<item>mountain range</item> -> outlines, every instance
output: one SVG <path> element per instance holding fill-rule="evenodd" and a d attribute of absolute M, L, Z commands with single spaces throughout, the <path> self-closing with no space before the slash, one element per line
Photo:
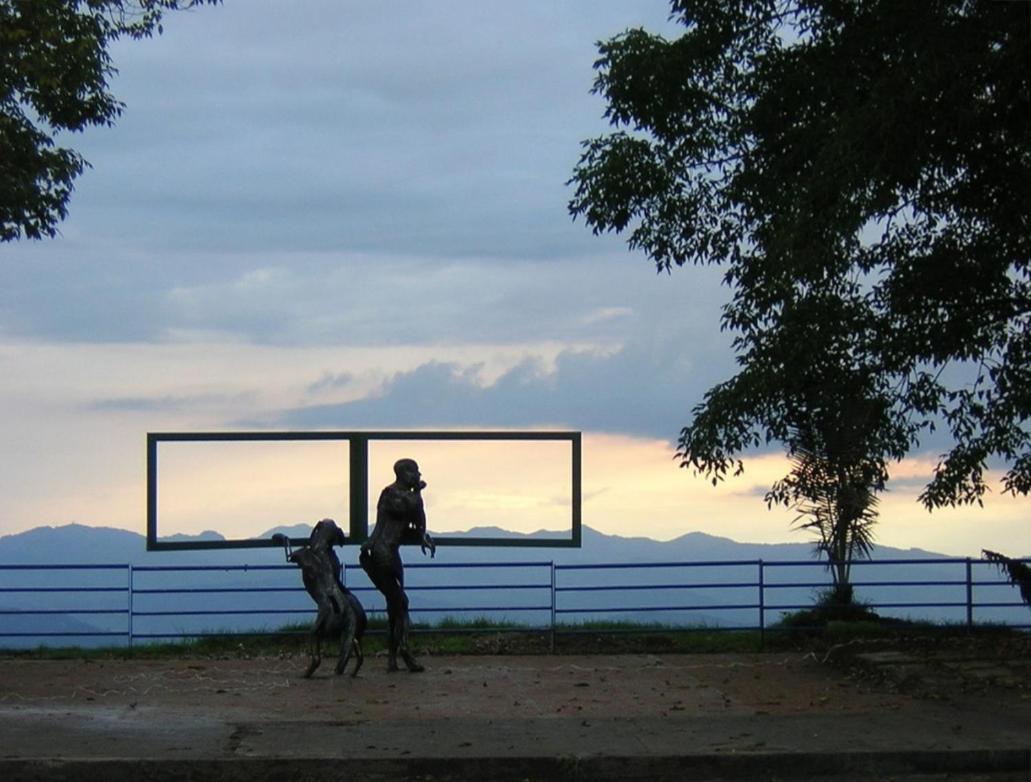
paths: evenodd
<path fill-rule="evenodd" d="M 584 526 L 581 548 L 536 549 L 489 547 L 440 547 L 436 558 L 449 561 L 528 559 L 545 559 L 557 562 L 610 562 L 758 560 L 770 561 L 809 560 L 813 559 L 813 547 L 807 543 L 753 544 L 698 532 L 687 533 L 670 541 L 659 541 L 645 537 L 628 537 L 606 534 Z M 147 552 L 145 535 L 122 529 L 76 524 L 58 526 L 40 526 L 21 533 L 0 536 L 0 565 L 11 564 L 188 564 L 192 563 L 265 564 L 282 561 L 275 548 L 219 549 Z M 906 550 L 876 545 L 872 559 L 941 559 L 947 556 L 919 549 Z M 470 537 L 540 538 L 548 532 L 523 534 L 492 527 L 477 527 L 460 534 Z M 273 527 L 257 539 L 269 539 L 276 532 L 294 538 L 306 538 L 311 527 L 303 525 Z M 207 531 L 195 536 L 175 535 L 168 540 L 225 540 L 219 532 Z M 354 547 L 345 545 L 343 560 Z"/>

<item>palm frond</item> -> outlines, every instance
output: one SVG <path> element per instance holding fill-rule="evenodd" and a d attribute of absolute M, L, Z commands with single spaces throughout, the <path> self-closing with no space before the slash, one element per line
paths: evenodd
<path fill-rule="evenodd" d="M 793 522 L 794 528 L 814 534 L 814 550 L 819 557 L 825 555 L 836 585 L 841 586 L 848 583 L 852 561 L 859 559 L 869 559 L 874 545 L 874 529 L 877 519 L 877 493 L 883 486 L 879 478 L 879 463 L 868 460 L 834 459 L 813 432 L 798 429 L 789 454 L 792 471 L 775 485 L 766 498 L 769 505 L 771 500 L 787 505 L 798 513 Z"/>
<path fill-rule="evenodd" d="M 1031 608 L 1031 567 L 1018 560 L 1013 559 L 999 553 L 987 550 L 982 550 L 983 556 L 1007 574 L 1011 584 L 1018 587 L 1023 601 Z"/>

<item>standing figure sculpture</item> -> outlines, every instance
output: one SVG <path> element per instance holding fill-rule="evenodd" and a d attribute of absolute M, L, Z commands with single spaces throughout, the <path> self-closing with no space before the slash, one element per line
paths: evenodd
<path fill-rule="evenodd" d="M 415 461 L 407 458 L 395 462 L 394 469 L 396 480 L 382 491 L 377 504 L 376 521 L 372 535 L 361 547 L 359 562 L 377 589 L 384 595 L 388 616 L 388 671 L 398 671 L 397 658 L 399 654 L 410 672 L 419 672 L 423 670 L 410 653 L 408 646 L 409 617 L 407 596 L 404 590 L 404 574 L 400 551 L 401 544 L 419 544 L 424 555 L 429 549 L 432 558 L 435 554 L 435 544 L 426 529 L 426 519 L 421 491 L 426 487 Z"/>
<path fill-rule="evenodd" d="M 351 676 L 356 677 L 363 662 L 362 640 L 367 624 L 366 614 L 358 598 L 343 585 L 341 578 L 341 564 L 332 547 L 346 543 L 344 533 L 332 519 L 323 519 L 315 524 L 306 547 L 291 552 L 289 540 L 284 534 L 273 535 L 274 540 L 284 545 L 287 560 L 301 567 L 303 585 L 318 607 L 318 613 L 309 637 L 309 665 L 303 676 L 309 678 L 321 663 L 321 644 L 324 639 L 340 638 L 340 650 L 335 672 L 342 675 L 353 650 L 356 664 Z"/>

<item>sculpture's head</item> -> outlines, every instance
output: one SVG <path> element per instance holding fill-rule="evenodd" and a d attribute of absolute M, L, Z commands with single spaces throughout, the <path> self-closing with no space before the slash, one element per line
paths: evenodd
<path fill-rule="evenodd" d="M 412 459 L 408 458 L 404 458 L 397 461 L 394 465 L 394 470 L 397 481 L 407 488 L 424 488 L 426 484 L 421 479 L 421 474 L 417 463 Z"/>
<path fill-rule="evenodd" d="M 344 533 L 338 526 L 333 519 L 326 518 L 321 520 L 315 524 L 309 538 L 309 545 L 312 546 L 322 544 L 330 547 L 336 545 L 341 546 L 345 544 L 346 540 Z"/>

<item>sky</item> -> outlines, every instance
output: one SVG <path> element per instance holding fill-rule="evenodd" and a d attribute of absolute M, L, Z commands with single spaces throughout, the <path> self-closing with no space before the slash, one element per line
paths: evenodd
<path fill-rule="evenodd" d="M 636 25 L 674 37 L 666 3 L 659 0 L 501 3 L 226 0 L 223 6 L 169 15 L 160 38 L 115 45 L 113 91 L 127 106 L 116 124 L 69 138 L 93 165 L 79 180 L 59 238 L 0 244 L 0 535 L 67 522 L 145 530 L 145 444 L 147 432 L 356 429 L 555 429 L 583 431 L 583 523 L 605 532 L 668 539 L 696 530 L 750 542 L 805 541 L 786 510 L 767 511 L 762 494 L 787 468 L 777 452 L 747 458 L 745 475 L 716 488 L 676 465 L 675 438 L 707 388 L 735 373 L 729 335 L 719 331 L 719 310 L 729 295 L 716 268 L 661 273 L 617 236 L 598 236 L 568 215 L 569 180 L 583 140 L 606 132 L 603 102 L 590 93 L 597 42 Z M 161 461 L 166 532 L 223 527 L 230 534 L 258 533 L 274 515 L 287 524 L 320 518 L 347 493 L 340 451 L 309 449 L 286 460 L 257 446 L 242 452 L 184 450 Z M 429 447 L 410 454 L 424 462 L 430 529 L 455 530 L 501 522 L 526 531 L 563 524 L 569 485 L 550 482 L 554 453 L 487 449 L 459 459 Z M 914 499 L 937 460 L 933 450 L 896 464 L 876 533 L 881 544 L 974 556 L 982 547 L 1031 555 L 1027 500 L 992 494 L 984 506 L 927 514 Z M 393 479 L 386 465 L 374 462 L 371 491 Z"/>

